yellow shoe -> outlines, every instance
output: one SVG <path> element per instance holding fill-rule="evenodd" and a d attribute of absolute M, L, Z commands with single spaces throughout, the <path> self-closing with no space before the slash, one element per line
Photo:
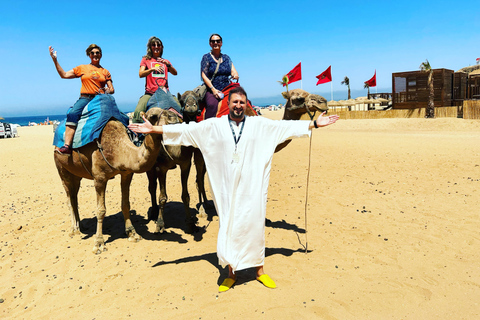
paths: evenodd
<path fill-rule="evenodd" d="M 235 280 L 231 278 L 226 278 L 219 287 L 219 292 L 224 292 L 230 289 L 236 281 L 237 280 Z"/>
<path fill-rule="evenodd" d="M 258 282 L 259 281 L 264 285 L 269 288 L 276 288 L 276 284 L 275 283 L 267 274 L 264 274 L 257 278 Z"/>

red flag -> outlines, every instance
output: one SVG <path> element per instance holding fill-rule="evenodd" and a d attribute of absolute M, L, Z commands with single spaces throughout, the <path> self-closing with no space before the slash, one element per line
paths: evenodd
<path fill-rule="evenodd" d="M 298 81 L 302 79 L 301 70 L 301 62 L 296 66 L 286 75 L 288 79 L 288 84 Z M 287 85 L 284 82 L 283 86 Z"/>
<path fill-rule="evenodd" d="M 373 77 L 367 81 L 364 82 L 364 83 L 369 85 L 369 87 L 375 87 L 376 85 L 376 71 L 375 69 L 375 73 Z"/>
<path fill-rule="evenodd" d="M 316 76 L 317 79 L 319 79 L 316 85 L 322 84 L 325 83 L 330 82 L 332 81 L 331 70 L 331 66 L 329 66 L 325 71 L 320 74 L 321 75 Z"/>

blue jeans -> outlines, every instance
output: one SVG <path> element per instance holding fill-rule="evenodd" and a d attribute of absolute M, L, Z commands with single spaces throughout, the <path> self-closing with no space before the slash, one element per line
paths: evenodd
<path fill-rule="evenodd" d="M 80 97 L 74 105 L 67 113 L 67 118 L 66 125 L 70 126 L 74 126 L 76 127 L 81 117 L 83 110 L 85 107 L 93 98 Z"/>

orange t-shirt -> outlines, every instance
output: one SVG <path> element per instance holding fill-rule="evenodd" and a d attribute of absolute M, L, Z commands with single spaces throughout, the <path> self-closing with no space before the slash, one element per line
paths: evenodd
<path fill-rule="evenodd" d="M 76 77 L 81 77 L 82 86 L 80 93 L 83 94 L 96 94 L 103 93 L 103 90 L 99 90 L 104 88 L 107 81 L 111 80 L 111 75 L 108 70 L 101 67 L 96 67 L 90 64 L 82 65 L 73 68 L 74 73 Z"/>

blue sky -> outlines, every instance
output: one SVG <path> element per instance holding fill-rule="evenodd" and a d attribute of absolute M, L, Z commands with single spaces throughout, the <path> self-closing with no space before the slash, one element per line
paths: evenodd
<path fill-rule="evenodd" d="M 171 93 L 184 92 L 200 84 L 200 62 L 202 55 L 209 51 L 208 39 L 211 33 L 220 33 L 224 40 L 222 51 L 231 57 L 240 75 L 240 83 L 244 86 L 254 103 L 264 97 L 274 97 L 272 104 L 280 102 L 283 89 L 277 81 L 301 61 L 303 78 L 302 85 L 306 91 L 323 94 L 330 101 L 330 84 L 316 85 L 316 76 L 332 65 L 334 99 L 346 98 L 346 87 L 340 84 L 345 76 L 349 76 L 352 90 L 365 91 L 362 84 L 377 72 L 377 92 L 391 91 L 391 72 L 418 70 L 420 63 L 428 59 L 433 68 L 445 68 L 455 70 L 473 64 L 480 55 L 480 20 L 475 13 L 478 9 L 478 1 L 246 1 L 230 4 L 226 2 L 184 1 L 139 2 L 127 1 L 34 1 L 11 1 L 2 3 L 0 17 L 0 94 L 0 116 L 17 116 L 65 113 L 78 97 L 81 85 L 79 79 L 65 80 L 59 77 L 48 53 L 48 46 L 52 45 L 58 53 L 59 62 L 66 71 L 80 64 L 90 63 L 84 51 L 92 42 L 101 45 L 103 53 L 102 65 L 111 72 L 116 92 L 114 96 L 123 111 L 132 111 L 144 90 L 144 80 L 138 77 L 139 64 L 149 37 L 155 34 L 165 44 L 164 55 L 178 69 L 178 75 L 169 77 Z M 296 82 L 290 88 L 300 88 L 300 82 Z"/>

